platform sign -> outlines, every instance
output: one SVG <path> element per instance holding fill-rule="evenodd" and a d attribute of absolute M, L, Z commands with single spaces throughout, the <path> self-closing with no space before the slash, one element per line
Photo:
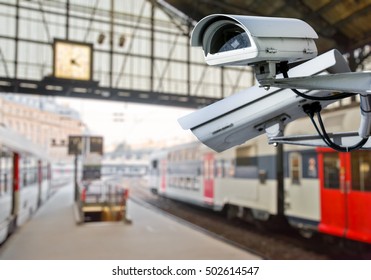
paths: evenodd
<path fill-rule="evenodd" d="M 99 153 L 97 154 L 103 155 L 103 137 L 95 136 L 91 136 L 90 139 L 90 153 Z"/>
<path fill-rule="evenodd" d="M 81 136 L 69 136 L 68 147 L 68 154 L 71 155 L 80 155 L 82 154 L 83 146 L 83 137 Z"/>

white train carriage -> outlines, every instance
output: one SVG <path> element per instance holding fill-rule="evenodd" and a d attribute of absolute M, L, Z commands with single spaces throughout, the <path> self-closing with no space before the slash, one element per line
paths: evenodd
<path fill-rule="evenodd" d="M 50 188 L 50 176 L 48 158 L 44 152 L 29 141 L 9 129 L 0 126 L 0 216 L 0 244 L 5 240 L 8 235 L 13 231 L 15 227 L 23 224 L 47 198 Z"/>
<path fill-rule="evenodd" d="M 160 151 L 152 157 L 150 169 L 150 186 L 160 194 L 168 197 L 211 208 L 217 211 L 225 209 L 230 217 L 236 215 L 250 221 L 270 221 L 270 217 L 285 217 L 291 225 L 299 229 L 301 233 L 310 236 L 313 232 L 317 232 L 371 244 L 371 151 L 363 150 L 346 153 L 340 153 L 328 148 L 317 148 L 286 145 L 280 148 L 268 145 L 265 136 L 261 136 L 221 153 L 216 153 L 198 142 L 183 145 Z M 359 123 L 359 108 L 348 108 L 322 114 L 327 129 L 332 132 L 356 130 Z M 289 124 L 284 134 L 311 134 L 315 133 L 309 118 L 304 118 Z"/>
<path fill-rule="evenodd" d="M 263 135 L 242 146 L 230 149 L 222 153 L 217 153 L 199 143 L 192 143 L 179 146 L 157 153 L 152 157 L 150 171 L 150 180 L 151 188 L 155 190 L 161 195 L 211 208 L 217 211 L 224 209 L 228 211 L 230 215 L 240 214 L 246 218 L 253 217 L 259 220 L 267 220 L 272 215 L 277 215 L 277 186 L 275 160 L 275 148 L 266 144 L 266 139 L 262 139 Z"/>
<path fill-rule="evenodd" d="M 331 235 L 364 242 L 371 243 L 371 151 L 363 150 L 354 151 L 350 153 L 340 153 L 328 148 L 312 148 L 287 145 L 285 149 L 286 158 L 285 163 L 287 172 L 285 178 L 285 214 L 292 225 L 307 232 L 317 231 Z M 347 108 L 349 109 L 322 114 L 327 129 L 332 132 L 349 131 L 356 131 L 359 123 L 359 108 Z M 304 134 L 315 133 L 309 119 L 301 119 L 289 125 L 286 130 L 286 134 Z"/>

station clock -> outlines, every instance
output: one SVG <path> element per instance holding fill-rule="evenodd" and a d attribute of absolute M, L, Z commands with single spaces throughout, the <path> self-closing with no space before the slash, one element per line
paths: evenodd
<path fill-rule="evenodd" d="M 92 80 L 93 53 L 93 49 L 92 44 L 89 44 L 80 42 L 64 40 L 55 39 L 53 46 L 53 53 L 54 57 L 53 62 L 53 75 L 55 78 L 88 81 Z"/>

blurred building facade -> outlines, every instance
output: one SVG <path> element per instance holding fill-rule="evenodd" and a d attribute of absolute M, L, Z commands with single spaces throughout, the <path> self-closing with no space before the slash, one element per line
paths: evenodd
<path fill-rule="evenodd" d="M 67 107 L 62 106 L 54 102 L 53 98 L 47 97 L 40 97 L 24 95 L 6 94 L 0 94 L 0 124 L 10 128 L 23 135 L 30 140 L 44 149 L 55 161 L 60 161 L 71 160 L 67 153 L 68 135 L 81 135 L 85 130 L 85 126 L 80 117 L 79 113 Z"/>

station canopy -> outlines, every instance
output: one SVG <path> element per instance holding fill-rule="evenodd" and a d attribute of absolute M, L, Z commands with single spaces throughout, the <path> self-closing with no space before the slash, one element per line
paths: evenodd
<path fill-rule="evenodd" d="M 318 34 L 319 38 L 316 42 L 319 53 L 335 48 L 344 53 L 350 53 L 371 43 L 371 0 L 269 0 L 265 1 L 257 0 L 201 0 L 197 1 L 191 0 L 167 0 L 167 2 L 195 20 L 199 20 L 205 16 L 217 13 L 236 14 L 258 16 L 267 16 L 297 18 L 301 19 L 311 25 Z"/>

